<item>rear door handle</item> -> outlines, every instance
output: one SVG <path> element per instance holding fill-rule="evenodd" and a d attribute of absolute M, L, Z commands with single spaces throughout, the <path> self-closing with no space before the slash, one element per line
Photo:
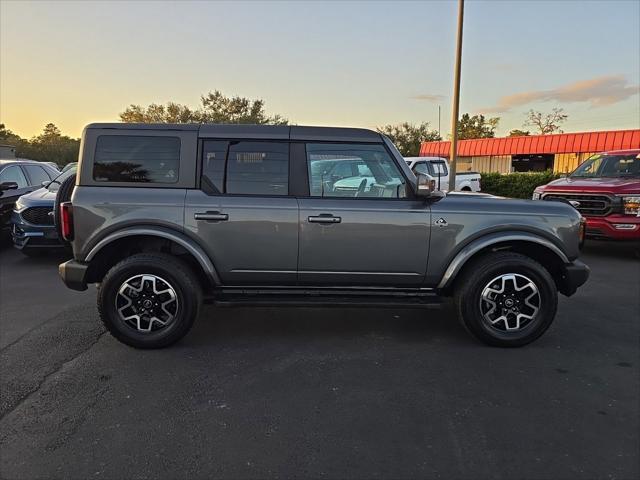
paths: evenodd
<path fill-rule="evenodd" d="M 330 215 L 332 214 L 322 214 L 318 216 L 308 216 L 308 223 L 315 223 L 332 224 L 341 222 L 341 217 Z"/>
<path fill-rule="evenodd" d="M 194 214 L 194 220 L 215 221 L 227 221 L 229 217 L 228 214 L 224 214 L 217 211 L 210 211 L 206 212 L 199 212 Z"/>

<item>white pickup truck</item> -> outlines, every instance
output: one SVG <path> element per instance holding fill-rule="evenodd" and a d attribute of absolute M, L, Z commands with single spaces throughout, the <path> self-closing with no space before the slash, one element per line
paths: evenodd
<path fill-rule="evenodd" d="M 440 177 L 440 190 L 447 191 L 449 183 L 449 165 L 446 159 L 439 157 L 405 157 L 405 160 L 413 172 L 421 173 L 430 175 L 436 178 Z M 476 172 L 458 172 L 456 175 L 456 191 L 470 191 L 477 192 L 481 190 L 480 174 Z"/>

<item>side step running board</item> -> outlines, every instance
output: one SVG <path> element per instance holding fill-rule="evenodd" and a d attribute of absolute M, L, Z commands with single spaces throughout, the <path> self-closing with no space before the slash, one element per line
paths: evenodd
<path fill-rule="evenodd" d="M 377 290 L 315 290 L 301 289 L 297 290 L 267 289 L 234 289 L 222 288 L 216 290 L 211 300 L 218 306 L 288 306 L 351 307 L 438 307 L 446 303 L 446 299 L 434 293 L 416 290 L 383 291 Z"/>

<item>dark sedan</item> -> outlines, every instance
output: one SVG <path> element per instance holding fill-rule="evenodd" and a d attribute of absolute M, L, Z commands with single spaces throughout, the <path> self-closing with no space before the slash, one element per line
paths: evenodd
<path fill-rule="evenodd" d="M 17 160 L 0 160 L 0 234 L 6 229 L 10 228 L 10 221 L 11 213 L 18 198 L 37 189 L 41 188 L 44 182 L 49 182 L 61 174 L 58 170 L 45 163 L 27 160 Z"/>
<path fill-rule="evenodd" d="M 75 174 L 75 167 L 58 175 L 58 176 L 44 187 L 23 196 L 17 200 L 11 217 L 13 242 L 15 247 L 27 255 L 31 255 L 47 249 L 61 248 L 65 245 L 60 242 L 54 221 L 53 210 L 58 189 L 64 180 Z"/>

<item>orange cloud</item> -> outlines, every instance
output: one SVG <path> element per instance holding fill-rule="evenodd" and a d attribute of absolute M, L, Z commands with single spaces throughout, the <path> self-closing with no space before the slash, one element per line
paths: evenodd
<path fill-rule="evenodd" d="M 640 85 L 630 85 L 622 75 L 616 76 L 605 76 L 587 80 L 578 81 L 555 89 L 524 92 L 501 97 L 496 106 L 483 109 L 482 112 L 504 112 L 518 106 L 534 102 L 554 101 L 559 103 L 588 102 L 594 107 L 605 106 L 620 102 L 640 92 Z"/>
<path fill-rule="evenodd" d="M 432 94 L 419 94 L 411 97 L 409 98 L 416 100 L 421 100 L 433 102 L 437 102 L 442 100 L 446 97 L 444 95 Z"/>

